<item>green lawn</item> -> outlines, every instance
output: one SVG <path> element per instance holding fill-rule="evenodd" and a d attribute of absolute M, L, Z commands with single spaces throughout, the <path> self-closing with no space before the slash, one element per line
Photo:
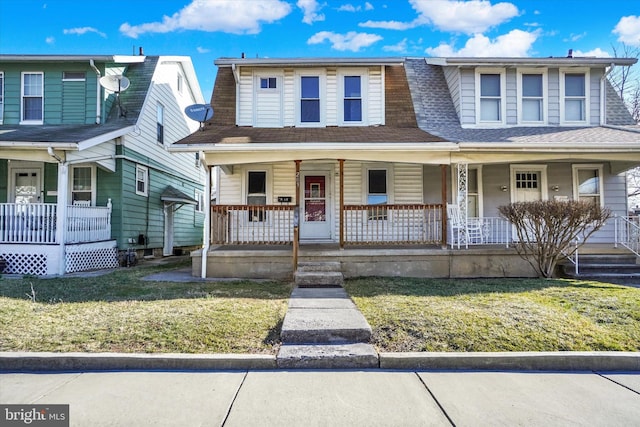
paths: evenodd
<path fill-rule="evenodd" d="M 589 281 L 522 279 L 445 280 L 434 279 L 365 278 L 348 280 L 345 287 L 373 328 L 373 341 L 380 351 L 579 351 L 640 351 L 640 289 Z"/>
<path fill-rule="evenodd" d="M 158 352 L 207 353 L 275 353 L 279 345 L 279 335 L 291 288 L 288 284 L 269 282 L 206 282 L 178 283 L 141 281 L 142 277 L 177 265 L 169 265 L 161 267 L 139 267 L 124 269 L 99 277 L 42 279 L 34 278 L 12 279 L 0 277 L 0 351 Z M 35 290 L 35 303 L 31 288 Z"/>

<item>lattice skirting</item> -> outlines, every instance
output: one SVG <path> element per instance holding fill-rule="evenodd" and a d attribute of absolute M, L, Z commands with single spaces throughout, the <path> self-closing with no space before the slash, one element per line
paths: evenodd
<path fill-rule="evenodd" d="M 81 250 L 67 251 L 65 255 L 66 267 L 65 272 L 69 273 L 81 271 L 96 270 L 102 269 L 115 268 L 119 266 L 118 259 L 118 251 L 116 247 L 110 248 L 96 248 L 85 250 Z"/>
<path fill-rule="evenodd" d="M 48 257 L 46 253 L 17 253 L 9 251 L 2 251 L 0 254 L 0 258 L 5 259 L 6 265 L 3 272 L 7 274 L 40 275 L 47 275 L 47 263 Z"/>

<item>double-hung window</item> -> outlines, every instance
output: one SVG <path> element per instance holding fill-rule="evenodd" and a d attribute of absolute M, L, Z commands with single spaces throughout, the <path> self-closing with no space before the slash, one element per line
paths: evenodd
<path fill-rule="evenodd" d="M 589 201 L 598 206 L 604 206 L 604 200 L 602 196 L 603 182 L 602 184 L 603 169 L 602 165 L 573 165 L 574 199 L 579 200 Z"/>
<path fill-rule="evenodd" d="M 71 198 L 73 204 L 84 203 L 82 202 L 91 204 L 93 202 L 95 175 L 95 169 L 90 166 L 74 166 L 72 169 L 72 179 Z"/>
<path fill-rule="evenodd" d="M 266 220 L 266 212 L 264 206 L 266 205 L 267 199 L 266 185 L 267 175 L 266 171 L 249 171 L 247 177 L 247 205 L 252 206 L 249 210 L 249 222 L 261 222 Z"/>
<path fill-rule="evenodd" d="M 157 142 L 161 144 L 164 144 L 164 106 L 158 102 L 157 107 Z"/>
<path fill-rule="evenodd" d="M 533 124 L 542 124 L 546 122 L 545 92 L 546 90 L 546 74 L 539 72 L 534 72 L 522 71 L 518 73 L 519 99 L 518 117 L 520 123 Z"/>
<path fill-rule="evenodd" d="M 300 123 L 305 124 L 320 123 L 321 119 L 320 98 L 320 76 L 310 76 L 304 75 L 300 77 Z"/>
<path fill-rule="evenodd" d="M 362 78 L 358 75 L 350 75 L 348 76 L 344 76 L 344 99 L 343 103 L 344 119 L 345 122 L 362 122 L 363 118 L 362 103 Z"/>
<path fill-rule="evenodd" d="M 387 182 L 387 169 L 367 169 L 367 205 L 369 205 L 368 216 L 368 220 L 387 220 L 387 209 L 385 205 L 389 203 L 389 198 Z"/>
<path fill-rule="evenodd" d="M 136 167 L 136 194 L 147 197 L 149 189 L 149 172 L 147 167 L 138 165 Z"/>
<path fill-rule="evenodd" d="M 478 70 L 476 75 L 477 99 L 477 122 L 480 124 L 503 124 L 504 120 L 506 104 L 504 100 L 505 90 L 505 84 L 504 71 L 500 69 L 496 70 Z"/>
<path fill-rule="evenodd" d="M 43 84 L 44 79 L 42 72 L 22 72 L 22 86 L 21 122 L 27 124 L 43 124 L 44 93 Z"/>
<path fill-rule="evenodd" d="M 563 115 L 562 122 L 571 124 L 572 123 L 584 124 L 588 123 L 588 117 L 589 113 L 588 108 L 589 99 L 588 95 L 589 91 L 588 76 L 588 72 L 582 72 L 570 70 L 561 71 L 560 86 L 562 99 L 561 106 Z"/>

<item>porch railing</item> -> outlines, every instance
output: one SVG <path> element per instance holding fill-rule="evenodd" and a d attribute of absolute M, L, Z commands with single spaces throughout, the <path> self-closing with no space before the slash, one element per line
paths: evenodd
<path fill-rule="evenodd" d="M 615 219 L 615 247 L 619 244 L 630 250 L 638 256 L 640 256 L 640 217 L 636 216 L 628 217 L 623 217 L 617 216 Z"/>
<path fill-rule="evenodd" d="M 239 205 L 213 205 L 211 212 L 211 244 L 288 244 L 293 242 L 294 205 L 263 205 L 259 206 Z"/>
<path fill-rule="evenodd" d="M 57 204 L 35 203 L 25 204 L 3 203 L 0 206 L 0 243 L 51 244 L 57 244 L 56 236 Z M 66 243 L 81 243 L 107 240 L 111 239 L 111 204 L 105 207 L 81 206 L 67 206 L 67 231 L 64 237 Z"/>
<path fill-rule="evenodd" d="M 344 244 L 439 244 L 443 242 L 442 235 L 443 205 L 437 204 L 426 205 L 422 204 L 396 204 L 392 205 L 350 205 L 344 206 Z"/>

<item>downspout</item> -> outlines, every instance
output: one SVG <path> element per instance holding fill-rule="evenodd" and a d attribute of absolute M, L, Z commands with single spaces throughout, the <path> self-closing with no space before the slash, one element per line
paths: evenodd
<path fill-rule="evenodd" d="M 89 59 L 90 66 L 91 66 L 95 72 L 97 76 L 96 87 L 96 124 L 101 124 L 101 91 L 100 80 L 101 74 L 98 68 L 96 67 L 93 59 Z"/>
<path fill-rule="evenodd" d="M 201 278 L 205 279 L 207 276 L 207 255 L 210 247 L 211 213 L 211 176 L 212 168 L 206 165 L 204 152 L 200 151 L 199 154 L 200 163 L 205 172 L 205 185 L 204 206 L 205 212 L 203 232 L 203 246 L 201 256 Z"/>
<path fill-rule="evenodd" d="M 601 78 L 600 83 L 601 102 L 600 105 L 600 125 L 603 126 L 607 124 L 606 113 L 606 78 L 613 70 L 616 64 L 612 63 L 608 69 Z"/>

